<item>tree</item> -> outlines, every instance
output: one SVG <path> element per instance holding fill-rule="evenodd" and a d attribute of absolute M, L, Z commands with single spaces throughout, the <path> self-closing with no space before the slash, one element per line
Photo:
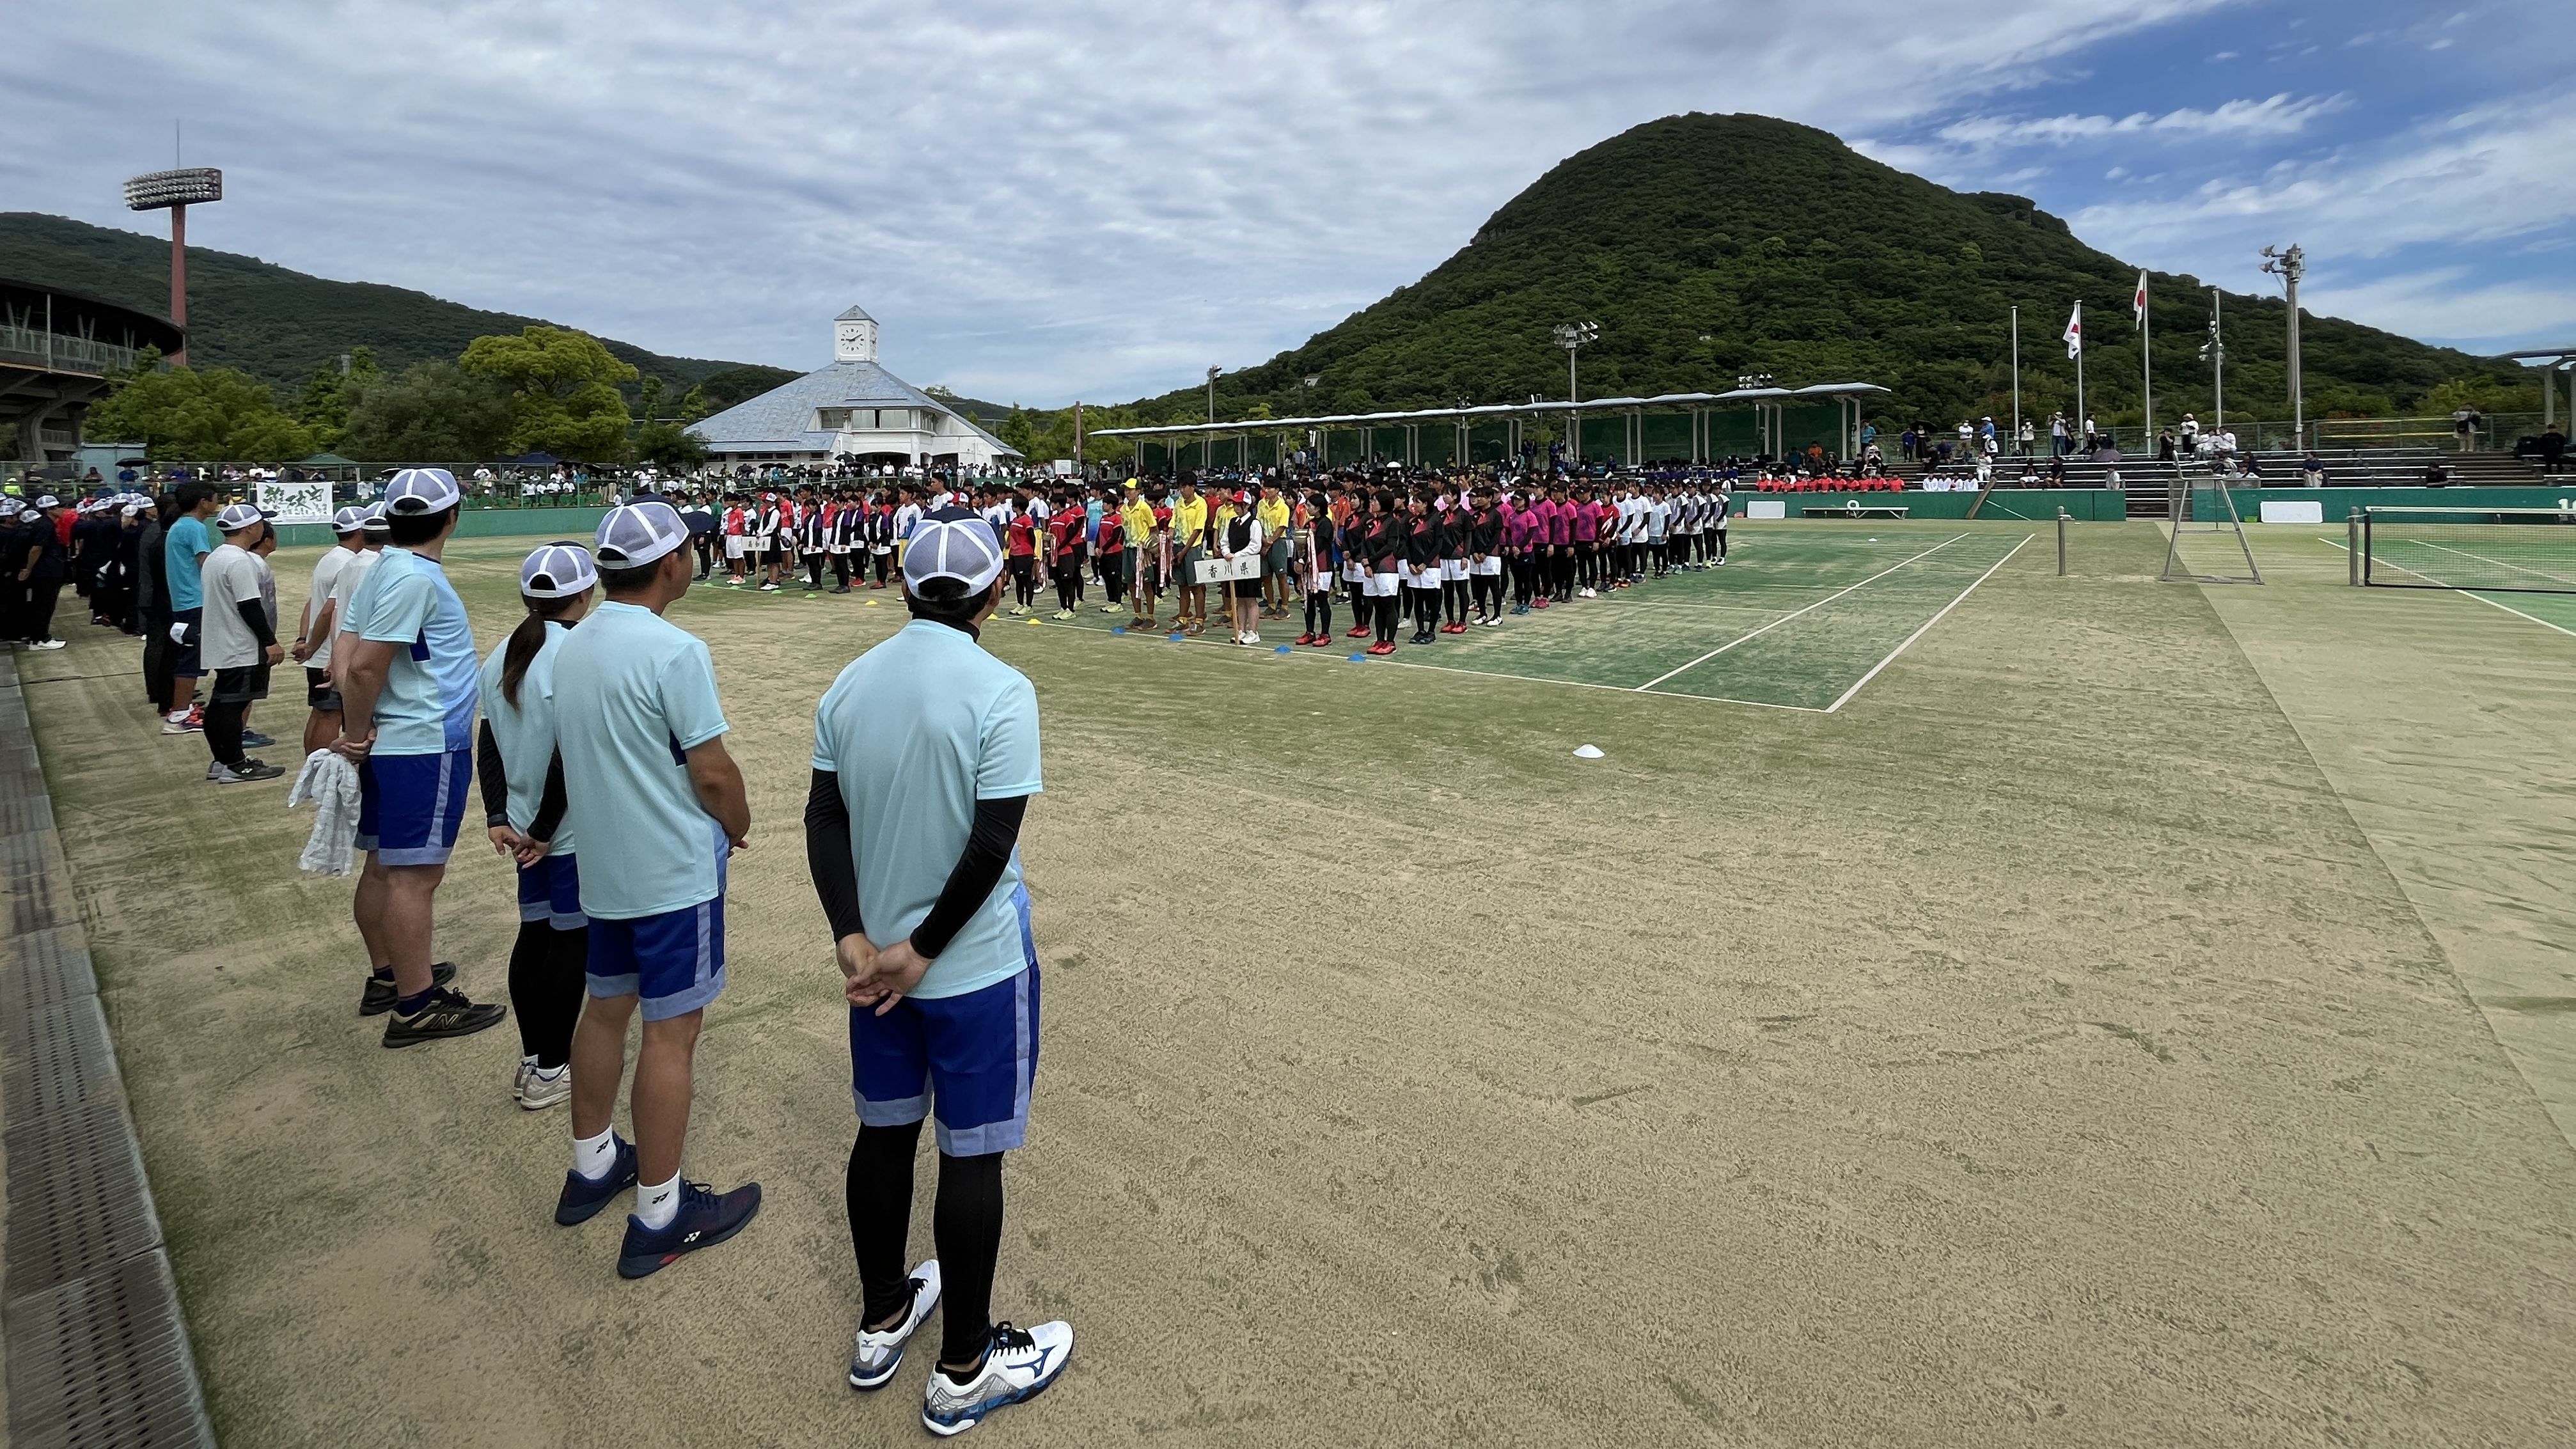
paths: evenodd
<path fill-rule="evenodd" d="M 638 369 L 615 358 L 595 337 L 572 330 L 532 324 L 515 337 L 503 335 L 478 337 L 466 348 L 457 365 L 468 373 L 489 379 L 507 389 L 512 422 L 506 446 L 513 452 L 541 451 L 595 461 L 614 461 L 624 453 L 631 417 L 617 385 L 637 379 Z"/>
<path fill-rule="evenodd" d="M 638 459 L 669 469 L 693 467 L 707 459 L 708 450 L 703 440 L 686 431 L 684 424 L 669 419 L 644 423 L 633 444 Z"/>
<path fill-rule="evenodd" d="M 499 455 L 509 439 L 514 421 L 510 397 L 499 383 L 446 362 L 417 363 L 395 378 L 378 377 L 352 389 L 348 424 L 338 448 L 352 458 L 370 461 L 454 462 L 478 460 Z"/>
<path fill-rule="evenodd" d="M 1004 444 L 1037 462 L 1037 431 L 1028 412 L 1014 403 L 1010 412 L 997 429 L 996 435 Z"/>
<path fill-rule="evenodd" d="M 157 353 L 146 351 L 133 370 L 121 375 L 109 396 L 89 408 L 83 430 L 98 437 L 142 440 L 151 455 L 189 460 L 284 461 L 305 457 L 316 451 L 312 434 L 282 412 L 268 386 L 235 369 L 161 369 Z"/>
<path fill-rule="evenodd" d="M 317 368 L 305 385 L 299 409 L 299 420 L 312 434 L 319 448 L 336 448 L 347 425 L 351 390 L 382 375 L 372 350 L 361 344 L 350 352 L 348 372 L 342 373 L 336 364 Z"/>

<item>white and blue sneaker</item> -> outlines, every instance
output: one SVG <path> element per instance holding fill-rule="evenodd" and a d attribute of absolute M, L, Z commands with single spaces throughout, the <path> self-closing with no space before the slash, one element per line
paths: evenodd
<path fill-rule="evenodd" d="M 900 1365 L 905 1344 L 935 1306 L 941 1294 L 941 1274 L 936 1258 L 918 1264 L 907 1283 L 910 1299 L 906 1315 L 895 1327 L 880 1332 L 862 1328 L 855 1336 L 848 1381 L 852 1388 L 868 1392 L 882 1387 L 894 1377 Z"/>
<path fill-rule="evenodd" d="M 1056 1320 L 1022 1331 L 1005 1322 L 995 1326 L 984 1361 L 971 1381 L 960 1385 L 937 1367 L 926 1378 L 923 1425 L 935 1435 L 946 1437 L 964 1433 L 995 1409 L 1033 1399 L 1059 1377 L 1069 1359 L 1074 1337 L 1068 1324 Z"/>

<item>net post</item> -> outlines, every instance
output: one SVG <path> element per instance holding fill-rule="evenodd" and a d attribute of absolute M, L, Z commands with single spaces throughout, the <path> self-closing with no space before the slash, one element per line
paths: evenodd
<path fill-rule="evenodd" d="M 2347 546 L 2349 586 L 2360 587 L 2363 583 L 2363 512 L 2358 508 L 2348 512 L 2347 522 L 2348 536 Z"/>
<path fill-rule="evenodd" d="M 2056 510 L 2056 521 L 2057 575 L 2062 578 L 2067 575 L 2067 526 L 2069 519 L 2068 511 L 2061 504 Z"/>

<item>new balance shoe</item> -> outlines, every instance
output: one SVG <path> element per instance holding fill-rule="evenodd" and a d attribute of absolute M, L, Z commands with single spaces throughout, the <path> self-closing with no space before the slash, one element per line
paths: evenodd
<path fill-rule="evenodd" d="M 399 1001 L 399 991 L 390 972 L 382 974 L 370 974 L 366 979 L 359 1010 L 361 1017 L 378 1015 L 393 1009 Z M 433 963 L 433 986 L 446 986 L 456 977 L 457 967 L 451 960 Z"/>
<path fill-rule="evenodd" d="M 267 765 L 257 760 L 246 760 L 235 766 L 229 767 L 218 765 L 212 767 L 208 779 L 217 784 L 227 784 L 255 782 L 279 777 L 284 773 L 281 767 Z"/>
<path fill-rule="evenodd" d="M 1073 1347 L 1073 1333 L 1068 1324 L 1056 1320 L 1019 1331 L 1006 1322 L 995 1327 L 983 1362 L 971 1379 L 961 1385 L 942 1370 L 934 1368 L 925 1385 L 923 1424 L 933 1434 L 948 1438 L 972 1428 L 995 1409 L 1035 1399 L 1063 1373 Z"/>
<path fill-rule="evenodd" d="M 905 1317 L 894 1327 L 880 1331 L 862 1328 L 855 1336 L 847 1380 L 853 1389 L 872 1392 L 890 1382 L 899 1368 L 907 1340 L 917 1330 L 941 1297 L 941 1274 L 936 1258 L 917 1265 L 908 1282 L 909 1300 Z"/>
<path fill-rule="evenodd" d="M 720 1196 L 711 1192 L 706 1184 L 683 1182 L 679 1208 L 671 1223 L 660 1229 L 649 1229 L 630 1213 L 618 1263 L 619 1276 L 632 1279 L 651 1275 L 688 1253 L 720 1244 L 739 1233 L 758 1212 L 762 1193 L 758 1183 L 748 1183 Z"/>
<path fill-rule="evenodd" d="M 552 1069 L 530 1067 L 523 1079 L 516 1095 L 517 1104 L 527 1111 L 542 1111 L 567 1101 L 572 1091 L 568 1063 Z"/>
<path fill-rule="evenodd" d="M 554 1221 L 561 1226 L 575 1226 L 591 1219 L 619 1194 L 635 1186 L 638 1173 L 636 1148 L 621 1137 L 613 1137 L 614 1153 L 610 1170 L 600 1178 L 590 1178 L 573 1169 L 567 1169 L 565 1182 L 555 1210 Z"/>
<path fill-rule="evenodd" d="M 381 1044 L 387 1048 L 400 1048 L 429 1041 L 475 1034 L 497 1024 L 506 1016 L 506 1007 L 497 1003 L 478 1004 L 449 987 L 434 987 L 418 1011 L 406 1014 L 397 1005 L 390 1014 Z"/>

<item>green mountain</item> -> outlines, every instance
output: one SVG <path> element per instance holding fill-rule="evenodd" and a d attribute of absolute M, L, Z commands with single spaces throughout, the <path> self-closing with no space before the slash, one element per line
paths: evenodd
<path fill-rule="evenodd" d="M 1424 277 L 1282 355 L 1218 380 L 1220 415 L 1238 417 L 1257 404 L 1284 416 L 1564 397 L 1567 359 L 1550 335 L 1557 323 L 1596 321 L 1601 335 L 1580 355 L 1583 396 L 1726 390 L 1743 374 L 1769 373 L 1783 386 L 1866 380 L 1894 389 L 1871 410 L 1882 423 L 2009 414 L 2012 306 L 2019 305 L 2024 414 L 2074 409 L 2074 372 L 2058 336 L 2078 299 L 2088 320 L 2087 404 L 2103 423 L 2139 421 L 2141 356 L 2129 309 L 2138 268 L 2086 245 L 2026 197 L 1959 193 L 1862 156 L 1825 131 L 1760 116 L 1687 114 L 1647 123 L 1565 160 L 1496 212 L 1465 247 Z M 2420 407 L 2440 383 L 2475 378 L 2480 389 L 2525 387 L 2519 368 L 2302 310 L 2308 416 L 2383 415 Z M 2277 296 L 2226 294 L 2227 403 L 2235 416 L 2287 417 L 2285 303 Z M 2153 274 L 2158 418 L 2209 410 L 2211 369 L 2198 360 L 2211 300 L 2197 277 Z M 1142 422 L 1204 419 L 1205 388 L 1194 384 L 1133 406 Z"/>
<path fill-rule="evenodd" d="M 281 398 L 294 399 L 312 373 L 358 345 L 369 346 L 386 372 L 398 372 L 413 362 L 453 360 L 475 336 L 516 332 L 541 320 L 478 309 L 399 287 L 322 279 L 238 254 L 191 246 L 188 255 L 192 363 L 241 369 L 272 385 Z M 156 314 L 167 313 L 168 240 L 31 212 L 0 212 L 0 275 L 91 294 Z M 602 339 L 609 351 L 644 374 L 662 376 L 673 395 L 702 382 L 717 406 L 729 406 L 797 375 L 787 370 L 723 361 L 665 356 L 624 342 Z"/>

